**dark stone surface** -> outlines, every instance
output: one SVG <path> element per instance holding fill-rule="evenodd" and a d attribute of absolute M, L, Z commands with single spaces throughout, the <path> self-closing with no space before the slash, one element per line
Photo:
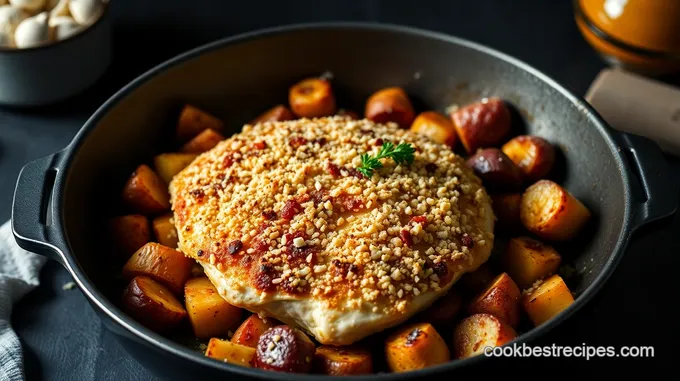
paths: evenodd
<path fill-rule="evenodd" d="M 502 0 L 468 1 L 319 1 L 269 2 L 252 0 L 241 2 L 217 0 L 167 1 L 114 1 L 114 63 L 108 74 L 95 87 L 73 100 L 47 108 L 24 110 L 0 109 L 0 220 L 9 219 L 14 182 L 21 167 L 27 162 L 65 147 L 92 112 L 113 93 L 139 74 L 182 51 L 219 38 L 260 28 L 291 23 L 333 20 L 357 20 L 402 24 L 448 33 L 497 48 L 522 60 L 544 72 L 577 94 L 584 94 L 592 80 L 604 64 L 582 39 L 575 26 L 569 1 L 506 1 Z M 670 367 L 677 330 L 673 290 L 677 290 L 674 270 L 680 267 L 680 240 L 675 233 L 680 227 L 680 215 L 639 231 L 619 267 L 597 298 L 571 320 L 545 339 L 546 344 L 604 346 L 655 345 L 655 361 L 629 358 L 623 361 L 600 359 L 560 359 L 553 371 L 562 374 L 569 370 L 596 368 L 602 371 L 616 369 L 637 369 L 643 366 Z M 123 349 L 113 335 L 103 328 L 97 316 L 78 290 L 63 291 L 61 286 L 72 279 L 57 263 L 49 262 L 42 273 L 42 284 L 17 305 L 12 320 L 24 346 L 27 380 L 153 380 L 157 379 Z M 523 376 L 534 374 L 550 378 L 550 371 L 536 369 L 535 360 L 524 360 L 519 364 L 524 367 Z M 680 159 L 669 157 L 675 180 L 680 179 Z"/>

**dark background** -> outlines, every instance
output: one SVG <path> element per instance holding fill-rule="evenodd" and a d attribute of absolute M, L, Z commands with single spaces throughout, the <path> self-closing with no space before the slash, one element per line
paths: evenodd
<path fill-rule="evenodd" d="M 8 220 L 14 183 L 19 170 L 26 162 L 61 149 L 69 142 L 86 119 L 113 93 L 142 72 L 183 51 L 223 37 L 260 28 L 291 23 L 331 20 L 346 21 L 369 21 L 408 25 L 447 33 L 479 42 L 517 57 L 547 74 L 581 96 L 604 64 L 584 41 L 575 26 L 570 1 L 525 0 L 521 1 L 490 0 L 478 1 L 285 1 L 163 0 L 113 1 L 114 37 L 114 62 L 108 74 L 94 87 L 76 99 L 46 108 L 26 110 L 0 109 L 0 221 Z M 538 368 L 548 365 L 558 374 L 596 368 L 601 371 L 670 368 L 676 352 L 673 338 L 677 338 L 675 269 L 679 267 L 680 240 L 675 233 L 680 227 L 680 216 L 655 224 L 637 233 L 624 259 L 602 292 L 585 308 L 545 339 L 544 343 L 562 345 L 655 345 L 655 359 L 606 359 L 561 359 L 548 363 L 525 359 L 519 361 L 523 376 L 536 375 L 551 377 L 551 371 Z M 27 380 L 157 380 L 123 349 L 112 334 L 104 328 L 79 290 L 63 290 L 62 286 L 72 279 L 57 263 L 49 262 L 41 274 L 42 284 L 16 306 L 12 322 L 24 345 Z M 680 179 L 680 159 L 668 157 L 673 169 L 673 181 Z M 487 376 L 496 370 L 507 374 L 508 369 L 489 368 Z"/>

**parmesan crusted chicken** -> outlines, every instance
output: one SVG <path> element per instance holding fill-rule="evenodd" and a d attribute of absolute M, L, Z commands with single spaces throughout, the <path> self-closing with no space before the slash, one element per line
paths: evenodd
<path fill-rule="evenodd" d="M 427 307 L 446 292 L 464 273 L 474 271 L 489 258 L 493 243 L 494 216 L 488 196 L 480 181 L 460 157 L 445 146 L 391 124 L 376 124 L 369 121 L 331 117 L 245 125 L 241 131 L 200 156 L 173 179 L 169 187 L 181 251 L 199 262 L 224 299 L 234 305 L 303 329 L 324 345 L 346 345 L 400 323 Z M 384 142 L 409 143 L 416 149 L 413 162 L 397 164 L 388 157 L 369 179 L 358 170 L 364 152 L 375 156 Z"/>

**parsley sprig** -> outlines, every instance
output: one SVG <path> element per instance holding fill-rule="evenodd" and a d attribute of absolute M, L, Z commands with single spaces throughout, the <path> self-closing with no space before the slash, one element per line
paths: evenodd
<path fill-rule="evenodd" d="M 401 143 L 395 147 L 393 143 L 389 142 L 384 142 L 380 150 L 376 156 L 372 156 L 367 153 L 361 154 L 361 165 L 356 169 L 369 178 L 372 176 L 374 171 L 383 167 L 381 159 L 390 158 L 397 164 L 401 164 L 405 162 L 409 164 L 413 163 L 415 150 L 409 143 Z"/>

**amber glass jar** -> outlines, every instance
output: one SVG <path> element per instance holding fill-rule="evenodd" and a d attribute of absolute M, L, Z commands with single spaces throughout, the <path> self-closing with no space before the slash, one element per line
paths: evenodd
<path fill-rule="evenodd" d="M 680 71 L 680 0 L 573 0 L 576 20 L 579 29 L 588 43 L 610 63 L 644 74 L 666 74 Z"/>

